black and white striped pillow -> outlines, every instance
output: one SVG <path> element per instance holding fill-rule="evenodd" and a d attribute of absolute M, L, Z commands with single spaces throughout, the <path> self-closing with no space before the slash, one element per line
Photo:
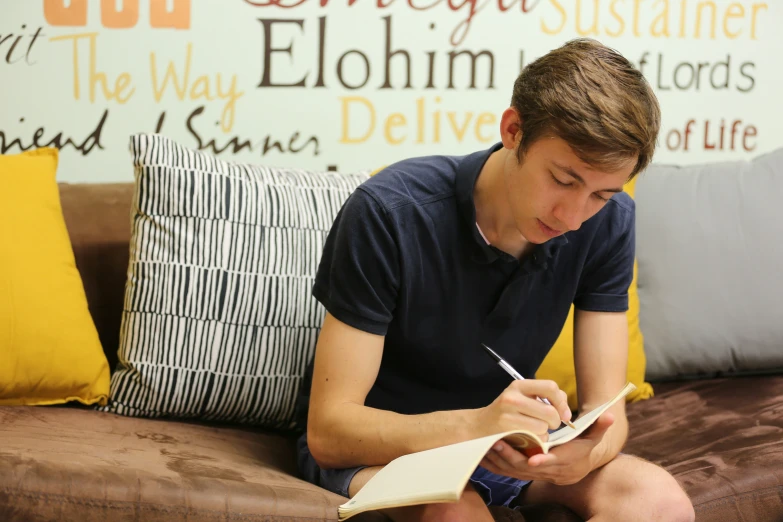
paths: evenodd
<path fill-rule="evenodd" d="M 310 294 L 326 235 L 344 201 L 359 184 L 369 177 L 369 171 L 350 174 L 273 168 L 225 161 L 184 147 L 160 135 L 132 135 L 130 147 L 136 175 L 129 263 L 119 350 L 119 364 L 111 379 L 110 403 L 102 410 L 130 416 L 192 418 L 284 428 L 293 427 L 297 391 L 313 352 L 325 310 Z"/>

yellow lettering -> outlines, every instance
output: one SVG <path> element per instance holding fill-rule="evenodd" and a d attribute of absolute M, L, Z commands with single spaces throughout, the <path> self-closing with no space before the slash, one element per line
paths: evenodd
<path fill-rule="evenodd" d="M 682 0 L 681 2 L 680 17 L 680 21 L 678 37 L 683 38 L 687 35 L 685 33 L 686 17 L 686 6 L 687 0 Z"/>
<path fill-rule="evenodd" d="M 467 112 L 465 116 L 464 121 L 461 127 L 457 124 L 455 116 L 456 116 L 456 112 L 450 111 L 446 114 L 450 124 L 450 125 L 458 141 L 462 142 L 468 127 L 469 123 L 472 118 L 473 114 L 472 112 Z"/>
<path fill-rule="evenodd" d="M 88 72 L 89 96 L 90 102 L 95 102 L 96 96 L 96 85 L 100 85 L 104 98 L 109 101 L 115 99 L 122 105 L 134 94 L 135 88 L 123 96 L 123 91 L 130 86 L 132 79 L 129 73 L 123 73 L 115 80 L 113 89 L 109 87 L 109 82 L 105 73 L 98 70 L 97 65 L 97 32 L 51 37 L 50 41 L 73 40 L 73 93 L 76 100 L 80 100 L 79 64 L 78 41 L 83 38 L 88 39 L 89 46 L 88 65 Z"/>
<path fill-rule="evenodd" d="M 617 37 L 623 34 L 625 28 L 625 24 L 624 20 L 621 15 L 617 12 L 616 8 L 616 4 L 620 1 L 625 1 L 623 0 L 613 0 L 610 5 L 610 12 L 615 19 L 619 22 L 619 29 L 615 32 L 610 31 L 606 28 L 606 34 L 613 37 Z"/>
<path fill-rule="evenodd" d="M 406 117 L 401 113 L 393 113 L 388 116 L 385 123 L 384 135 L 388 143 L 394 145 L 398 145 L 404 141 L 407 135 L 404 135 L 399 138 L 394 138 L 391 132 L 393 127 L 405 126 L 406 122 Z"/>
<path fill-rule="evenodd" d="M 96 83 L 100 82 L 105 98 L 110 99 L 111 95 L 111 91 L 109 91 L 105 74 L 97 72 L 96 59 L 96 48 L 95 41 L 98 36 L 91 36 L 89 44 L 89 75 L 90 97 L 91 102 L 95 102 L 95 87 Z"/>
<path fill-rule="evenodd" d="M 669 20 L 669 0 L 658 0 L 655 4 L 663 3 L 664 8 L 653 21 L 651 25 L 650 32 L 653 37 L 659 37 L 663 36 L 668 38 L 670 36 L 668 20 Z M 660 23 L 661 27 L 657 27 Z"/>
<path fill-rule="evenodd" d="M 341 97 L 342 105 L 342 134 L 340 139 L 340 143 L 351 144 L 356 144 L 364 142 L 372 135 L 375 125 L 375 109 L 371 102 L 363 97 L 354 96 L 350 97 Z M 369 126 L 365 134 L 357 138 L 349 137 L 349 131 L 350 113 L 349 106 L 352 102 L 362 104 L 369 110 Z"/>
<path fill-rule="evenodd" d="M 769 6 L 765 3 L 757 3 L 753 5 L 752 17 L 751 28 L 751 39 L 756 40 L 756 29 L 757 15 L 759 10 L 762 9 L 766 10 Z"/>
<path fill-rule="evenodd" d="M 634 0 L 634 13 L 633 32 L 636 37 L 640 36 L 639 27 L 639 18 L 640 4 L 642 0 Z"/>
<path fill-rule="evenodd" d="M 581 27 L 581 16 L 582 18 L 581 10 L 582 0 L 577 0 L 576 5 L 575 20 L 576 18 L 576 29 L 579 34 L 583 36 L 594 35 L 598 35 L 599 0 L 593 0 L 593 22 L 589 29 L 585 30 Z"/>
<path fill-rule="evenodd" d="M 128 95 L 123 96 L 122 92 L 130 85 L 131 81 L 131 76 L 126 72 L 120 75 L 117 79 L 115 83 L 115 93 L 118 104 L 125 104 L 135 92 L 135 88 L 131 89 L 127 94 Z"/>
<path fill-rule="evenodd" d="M 440 110 L 433 111 L 433 143 L 440 143 L 440 114 L 441 116 Z M 435 103 L 441 103 L 441 98 L 436 96 L 434 99 Z"/>
<path fill-rule="evenodd" d="M 567 19 L 567 15 L 565 10 L 561 4 L 556 0 L 550 0 L 554 7 L 558 10 L 561 15 L 562 19 L 560 25 L 555 29 L 551 29 L 546 26 L 542 17 L 541 21 L 541 29 L 544 33 L 552 35 L 560 33 L 565 25 Z"/>
<path fill-rule="evenodd" d="M 424 97 L 421 97 L 416 100 L 417 112 L 417 134 L 416 143 L 424 143 L 424 122 L 425 112 L 424 101 Z"/>
<path fill-rule="evenodd" d="M 496 117 L 494 113 L 485 112 L 479 114 L 476 120 L 475 126 L 474 128 L 476 139 L 481 142 L 491 142 L 494 138 L 493 134 L 486 136 L 481 133 L 481 127 L 488 125 L 494 126 L 496 122 Z"/>
<path fill-rule="evenodd" d="M 735 32 L 729 31 L 728 23 L 730 18 L 739 18 L 744 17 L 744 8 L 741 4 L 737 3 L 731 3 L 727 8 L 724 15 L 723 27 L 724 33 L 728 39 L 732 39 L 737 38 L 741 32 L 741 29 Z"/>
<path fill-rule="evenodd" d="M 192 48 L 192 44 L 188 42 L 186 53 L 186 57 L 182 85 L 179 83 L 176 69 L 173 61 L 170 61 L 165 73 L 161 86 L 158 85 L 158 81 L 155 52 L 150 53 L 150 62 L 153 93 L 156 102 L 160 102 L 170 77 L 179 100 L 183 100 L 186 94 L 190 70 Z"/>
<path fill-rule="evenodd" d="M 225 132 L 230 132 L 233 127 L 235 116 L 237 100 L 244 95 L 244 91 L 239 91 L 237 88 L 237 76 L 233 75 L 228 91 L 224 92 L 221 87 L 222 85 L 222 78 L 220 74 L 217 74 L 217 89 L 218 97 L 227 101 L 221 116 L 221 129 Z"/>
<path fill-rule="evenodd" d="M 715 39 L 716 11 L 716 6 L 713 0 L 708 0 L 706 1 L 701 1 L 697 6 L 697 16 L 694 34 L 695 38 L 701 38 L 701 29 L 702 13 L 706 7 L 711 7 L 710 39 Z"/>
<path fill-rule="evenodd" d="M 93 39 L 97 36 L 98 32 L 93 32 L 91 33 L 83 33 L 63 36 L 51 37 L 49 41 L 72 40 L 73 42 L 73 77 L 74 99 L 79 101 L 80 95 L 79 70 L 78 49 L 78 40 L 82 38 L 88 38 Z M 51 2 L 51 4 L 55 4 L 55 2 Z"/>
<path fill-rule="evenodd" d="M 197 78 L 191 87 L 190 92 L 190 99 L 193 100 L 200 98 L 204 98 L 208 101 L 210 101 L 214 98 L 209 94 L 209 80 L 206 75 L 202 75 Z"/>

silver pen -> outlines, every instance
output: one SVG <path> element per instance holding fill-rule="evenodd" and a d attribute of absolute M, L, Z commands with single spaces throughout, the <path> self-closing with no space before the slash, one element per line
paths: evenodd
<path fill-rule="evenodd" d="M 524 377 L 520 374 L 507 362 L 500 356 L 485 344 L 481 342 L 481 345 L 485 350 L 497 363 L 505 371 L 516 380 L 524 380 Z M 551 403 L 545 398 L 536 397 L 538 400 L 546 404 L 551 406 Z M 575 430 L 577 428 L 569 421 L 561 421 Z"/>

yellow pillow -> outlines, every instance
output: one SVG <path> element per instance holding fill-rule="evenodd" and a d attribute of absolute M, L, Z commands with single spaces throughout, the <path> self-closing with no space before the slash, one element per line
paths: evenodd
<path fill-rule="evenodd" d="M 568 404 L 575 411 L 578 407 L 573 348 L 573 323 L 574 309 L 573 304 L 565 325 L 559 337 L 537 372 L 535 378 L 554 380 L 568 396 Z M 639 301 L 637 287 L 637 265 L 635 261 L 633 278 L 629 290 L 629 308 L 627 315 L 629 334 L 629 345 L 627 375 L 627 380 L 636 385 L 636 390 L 627 396 L 627 402 L 634 402 L 653 397 L 653 387 L 645 381 L 646 360 L 642 333 L 639 326 Z M 635 178 L 624 187 L 625 192 L 634 198 Z"/>
<path fill-rule="evenodd" d="M 42 405 L 62 403 L 73 400 L 86 404 L 106 404 L 109 392 L 109 367 L 89 311 L 85 294 L 62 213 L 56 177 L 58 150 L 53 148 L 44 148 L 15 155 L 0 155 L 0 405 Z"/>

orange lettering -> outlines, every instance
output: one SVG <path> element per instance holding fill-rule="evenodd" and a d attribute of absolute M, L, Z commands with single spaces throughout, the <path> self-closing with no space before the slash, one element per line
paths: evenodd
<path fill-rule="evenodd" d="M 85 26 L 87 22 L 87 0 L 71 0 L 69 6 L 65 6 L 65 0 L 44 0 L 44 14 L 45 18 L 50 25 L 59 26 Z"/>
<path fill-rule="evenodd" d="M 168 11 L 166 7 L 166 0 L 150 0 L 150 23 L 152 27 L 161 28 L 190 29 L 190 10 L 191 4 L 190 0 L 174 0 L 173 10 Z"/>
<path fill-rule="evenodd" d="M 127 28 L 134 27 L 138 21 L 139 13 L 139 4 L 138 0 L 123 0 L 121 9 L 117 10 L 115 0 L 101 0 L 101 21 L 103 26 L 107 28 Z"/>

